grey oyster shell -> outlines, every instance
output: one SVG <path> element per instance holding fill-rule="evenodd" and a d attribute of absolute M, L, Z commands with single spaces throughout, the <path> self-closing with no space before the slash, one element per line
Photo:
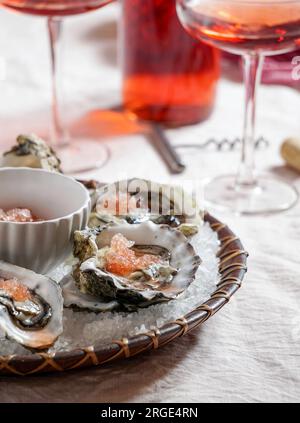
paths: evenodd
<path fill-rule="evenodd" d="M 67 308 L 74 308 L 78 310 L 84 310 L 93 312 L 97 313 L 102 312 L 106 312 L 120 309 L 120 303 L 114 300 L 109 301 L 87 294 L 82 293 L 76 286 L 73 279 L 72 275 L 66 275 L 60 283 L 62 289 L 64 301 L 64 306 Z"/>
<path fill-rule="evenodd" d="M 62 173 L 61 162 L 51 147 L 48 146 L 45 141 L 34 134 L 27 135 L 19 135 L 17 138 L 17 144 L 11 150 L 4 153 L 2 160 L 2 167 L 20 167 L 41 168 L 50 171 L 58 172 Z"/>
<path fill-rule="evenodd" d="M 135 178 L 130 180 L 120 181 L 100 187 L 97 191 L 97 201 L 92 210 L 89 221 L 89 226 L 94 227 L 106 225 L 109 223 L 121 224 L 126 222 L 130 224 L 138 224 L 147 221 L 151 221 L 157 224 L 166 224 L 173 228 L 177 228 L 186 236 L 191 236 L 197 233 L 202 225 L 204 213 L 197 204 L 194 195 L 190 195 L 180 187 L 157 183 L 147 180 Z M 128 193 L 130 200 L 137 204 L 141 203 L 143 206 L 127 213 L 111 210 L 105 208 L 105 200 L 110 193 L 119 193 L 124 194 Z M 183 203 L 186 207 L 193 211 L 193 215 L 188 215 L 181 211 Z"/>
<path fill-rule="evenodd" d="M 33 296 L 33 302 L 27 301 L 22 303 L 16 302 L 8 295 L 0 289 L 0 329 L 7 337 L 12 339 L 26 347 L 34 349 L 45 349 L 51 346 L 63 331 L 62 317 L 63 313 L 63 301 L 61 289 L 54 281 L 45 276 L 39 275 L 29 270 L 0 261 L 0 278 L 7 280 L 14 278 L 29 288 Z"/>
<path fill-rule="evenodd" d="M 137 225 L 123 224 L 75 232 L 75 240 L 74 255 L 81 261 L 75 268 L 73 274 L 78 289 L 84 294 L 89 294 L 95 297 L 120 301 L 128 310 L 130 305 L 141 307 L 146 307 L 155 303 L 168 301 L 174 299 L 180 294 L 193 282 L 197 270 L 201 262 L 199 257 L 192 246 L 181 232 L 166 225 L 158 225 L 148 221 Z M 159 247 L 170 252 L 170 265 L 175 271 L 170 281 L 146 286 L 140 286 L 127 278 L 114 275 L 99 267 L 97 255 L 98 250 L 109 245 L 113 236 L 120 233 L 128 239 L 135 242 L 135 246 Z"/>

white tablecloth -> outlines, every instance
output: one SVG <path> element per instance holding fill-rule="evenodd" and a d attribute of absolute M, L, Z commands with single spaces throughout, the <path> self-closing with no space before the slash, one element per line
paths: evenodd
<path fill-rule="evenodd" d="M 290 211 L 273 217 L 240 218 L 218 214 L 241 238 L 250 254 L 248 274 L 244 286 L 228 305 L 199 329 L 158 351 L 101 368 L 74 373 L 22 379 L 0 378 L 0 401 L 95 402 L 180 402 L 185 401 L 198 402 L 300 401 L 300 210 L 299 206 Z M 114 4 L 88 15 L 66 19 L 65 26 L 65 60 L 64 67 L 69 114 L 86 114 L 85 122 L 95 122 L 89 129 L 89 135 L 108 144 L 113 158 L 105 167 L 86 176 L 108 181 L 124 176 L 139 176 L 165 180 L 169 178 L 168 172 L 157 154 L 142 135 L 134 134 L 135 128 L 127 128 L 127 134 L 121 134 L 118 116 L 94 111 L 120 103 L 120 75 L 116 60 L 116 18 L 119 12 Z M 47 133 L 49 95 L 49 60 L 44 20 L 0 11 L 0 99 L 0 150 L 5 149 L 20 132 L 34 131 L 43 134 Z M 263 134 L 271 143 L 271 148 L 257 153 L 257 165 L 263 169 L 268 169 L 300 187 L 300 176 L 284 167 L 279 155 L 279 143 L 288 135 L 300 135 L 299 113 L 300 97 L 298 92 L 289 88 L 263 86 L 259 94 L 258 135 Z M 239 136 L 241 132 L 243 91 L 241 85 L 222 79 L 219 88 L 217 106 L 211 119 L 201 125 L 168 132 L 173 143 L 200 142 L 212 136 L 219 138 Z M 235 169 L 238 161 L 238 153 L 226 152 L 220 153 L 200 151 L 183 156 L 188 166 L 185 174 L 172 179 L 178 182 L 184 179 L 200 178 Z M 112 130 L 111 119 L 115 119 L 116 125 Z"/>

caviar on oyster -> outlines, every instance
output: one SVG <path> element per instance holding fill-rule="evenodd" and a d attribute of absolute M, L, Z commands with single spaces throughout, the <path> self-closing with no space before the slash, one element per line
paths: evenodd
<path fill-rule="evenodd" d="M 17 138 L 17 144 L 8 151 L 3 154 L 2 163 L 2 167 L 20 167 L 41 168 L 49 171 L 62 172 L 60 159 L 57 156 L 52 148 L 47 145 L 45 141 L 34 134 L 27 135 L 19 135 Z"/>
<path fill-rule="evenodd" d="M 196 234 L 203 223 L 203 213 L 197 205 L 195 198 L 187 193 L 180 187 L 156 183 L 146 180 L 136 179 L 125 181 L 120 181 L 113 184 L 105 185 L 97 190 L 97 202 L 93 208 L 89 222 L 89 227 L 95 227 L 112 223 L 120 224 L 126 222 L 132 224 L 137 224 L 147 221 L 151 221 L 157 224 L 166 224 L 174 228 L 178 228 L 184 235 L 189 236 Z M 184 208 L 187 209 L 193 213 L 189 216 Z"/>
<path fill-rule="evenodd" d="M 145 246 L 139 245 L 135 246 L 135 242 L 126 239 L 121 233 L 117 233 L 112 238 L 110 242 L 110 246 L 103 247 L 97 252 L 96 261 L 97 268 L 104 270 L 112 274 L 126 278 L 129 284 L 139 289 L 143 289 L 155 287 L 159 288 L 162 283 L 169 283 L 179 270 L 169 265 L 170 255 L 169 251 L 163 248 L 155 246 Z"/>
<path fill-rule="evenodd" d="M 194 249 L 182 233 L 165 225 L 157 225 L 149 221 L 136 225 L 123 224 L 75 232 L 74 254 L 79 260 L 79 264 L 75 266 L 73 273 L 76 285 L 82 294 L 88 294 L 98 298 L 116 300 L 127 307 L 131 304 L 140 307 L 145 307 L 155 303 L 174 299 L 187 288 L 194 279 L 197 270 L 200 264 L 200 259 L 195 253 Z"/>
<path fill-rule="evenodd" d="M 31 290 L 25 285 L 20 282 L 15 278 L 7 279 L 0 278 L 0 305 L 5 306 L 16 325 L 24 329 L 43 328 L 51 318 L 52 312 L 51 306 L 37 294 Z"/>
<path fill-rule="evenodd" d="M 27 347 L 35 349 L 45 349 L 52 345 L 58 337 L 63 332 L 62 319 L 62 315 L 63 301 L 60 287 L 52 280 L 44 276 L 36 274 L 34 272 L 0 261 L 0 327 L 8 337 Z"/>

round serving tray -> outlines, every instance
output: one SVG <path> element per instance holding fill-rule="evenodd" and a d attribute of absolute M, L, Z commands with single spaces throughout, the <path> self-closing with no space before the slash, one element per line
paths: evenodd
<path fill-rule="evenodd" d="M 211 296 L 209 300 L 182 317 L 155 330 L 132 337 L 115 340 L 108 344 L 98 344 L 66 352 L 52 353 L 41 352 L 28 356 L 13 355 L 9 356 L 0 356 L 0 374 L 5 375 L 23 376 L 49 372 L 59 372 L 104 364 L 122 358 L 128 358 L 149 350 L 161 347 L 201 325 L 223 307 L 240 287 L 247 269 L 247 254 L 240 241 L 228 227 L 207 213 L 204 218 L 218 235 L 220 242 L 220 248 L 217 255 L 220 259 L 219 270 L 221 278 L 216 290 Z"/>

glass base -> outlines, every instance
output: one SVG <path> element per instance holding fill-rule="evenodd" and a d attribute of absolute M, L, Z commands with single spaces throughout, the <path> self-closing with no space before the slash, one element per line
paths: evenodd
<path fill-rule="evenodd" d="M 288 184 L 283 181 L 270 177 L 263 176 L 258 178 L 256 185 L 246 186 L 236 185 L 236 175 L 226 175 L 217 177 L 207 182 L 204 187 L 204 196 L 207 207 L 212 207 L 221 211 L 229 211 L 238 214 L 255 215 L 275 213 L 287 210 L 294 206 L 297 202 L 299 197 L 298 191 L 293 186 Z"/>
<path fill-rule="evenodd" d="M 61 160 L 64 173 L 69 174 L 76 173 L 76 174 L 102 168 L 108 161 L 110 157 L 110 152 L 108 147 L 98 142 L 84 139 L 71 141 L 67 144 L 60 146 L 53 146 Z"/>

